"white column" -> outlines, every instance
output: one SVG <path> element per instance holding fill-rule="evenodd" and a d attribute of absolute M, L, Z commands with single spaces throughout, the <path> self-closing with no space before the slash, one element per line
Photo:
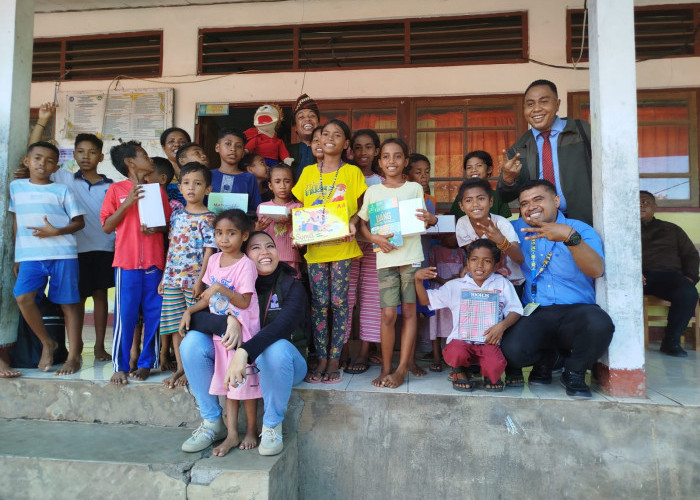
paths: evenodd
<path fill-rule="evenodd" d="M 0 346 L 14 339 L 16 333 L 18 313 L 12 291 L 13 283 L 14 243 L 12 233 L 12 218 L 6 214 L 9 204 L 9 183 L 12 179 L 12 174 L 26 151 L 29 126 L 29 109 L 33 42 L 34 0 L 2 0 L 1 4 L 3 13 L 0 17 L 0 94 L 0 213 L 3 217 L 0 235 Z"/>
<path fill-rule="evenodd" d="M 613 395 L 626 396 L 644 396 L 645 390 L 642 290 L 637 133 L 637 116 L 633 0 L 590 0 L 588 4 L 592 141 L 593 157 L 593 208 L 594 224 L 604 243 L 606 271 L 605 276 L 596 282 L 597 302 L 610 314 L 615 325 L 615 334 L 599 373 L 602 385 Z"/>

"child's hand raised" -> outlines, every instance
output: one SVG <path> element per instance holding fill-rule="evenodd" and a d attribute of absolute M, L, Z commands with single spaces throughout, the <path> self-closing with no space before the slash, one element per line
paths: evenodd
<path fill-rule="evenodd" d="M 129 207 L 133 205 L 138 202 L 138 200 L 144 197 L 143 188 L 140 184 L 135 184 L 131 189 L 129 193 L 123 202 L 122 205 L 126 207 Z"/>
<path fill-rule="evenodd" d="M 26 228 L 32 230 L 32 235 L 39 238 L 43 238 L 57 236 L 60 234 L 60 230 L 49 223 L 47 216 L 44 216 L 45 225 L 41 227 L 31 227 L 29 226 Z"/>
<path fill-rule="evenodd" d="M 422 281 L 427 279 L 430 280 L 437 278 L 436 267 L 426 267 L 428 268 L 423 268 L 416 271 L 414 278 L 416 280 Z"/>
<path fill-rule="evenodd" d="M 43 126 L 48 124 L 54 113 L 57 107 L 56 103 L 51 102 L 48 102 L 41 104 L 38 113 L 38 118 L 37 122 Z"/>
<path fill-rule="evenodd" d="M 474 226 L 484 234 L 488 239 L 492 241 L 498 245 L 503 245 L 506 239 L 490 217 L 487 224 L 483 224 L 478 222 L 474 222 Z"/>
<path fill-rule="evenodd" d="M 487 329 L 484 333 L 485 337 L 485 343 L 495 345 L 501 341 L 505 328 L 502 323 L 504 322 L 500 322 Z"/>

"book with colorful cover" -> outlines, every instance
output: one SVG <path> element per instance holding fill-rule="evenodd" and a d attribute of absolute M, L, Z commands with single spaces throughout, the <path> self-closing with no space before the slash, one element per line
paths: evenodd
<path fill-rule="evenodd" d="M 403 238 L 401 232 L 401 228 L 399 208 L 399 203 L 396 197 L 376 201 L 368 206 L 369 222 L 370 230 L 372 234 L 386 235 L 394 234 L 388 241 L 395 246 L 399 247 L 403 245 Z M 374 252 L 382 251 L 377 245 L 373 244 L 373 248 Z"/>
<path fill-rule="evenodd" d="M 295 244 L 304 245 L 324 242 L 341 239 L 349 233 L 349 221 L 346 200 L 295 209 L 292 210 L 293 240 Z"/>
<path fill-rule="evenodd" d="M 208 196 L 208 201 L 207 205 L 208 209 L 216 214 L 218 214 L 223 211 L 231 209 L 239 209 L 245 212 L 248 211 L 248 193 L 210 193 Z"/>
<path fill-rule="evenodd" d="M 461 294 L 459 313 L 459 318 L 458 335 L 460 340 L 477 343 L 485 343 L 485 337 L 484 332 L 499 321 L 499 292 L 492 290 L 474 290 L 462 289 Z"/>

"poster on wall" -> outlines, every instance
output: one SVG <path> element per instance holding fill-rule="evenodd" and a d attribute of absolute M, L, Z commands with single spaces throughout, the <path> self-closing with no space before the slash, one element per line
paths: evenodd
<path fill-rule="evenodd" d="M 159 141 L 161 133 L 172 125 L 174 92 L 172 88 L 159 88 L 157 89 L 131 89 L 116 91 L 74 91 L 58 92 L 57 101 L 55 138 L 60 149 L 66 151 L 61 166 L 73 172 L 76 167 L 72 154 L 75 138 L 82 133 L 95 134 L 104 141 L 103 152 L 105 157 L 98 167 L 98 172 L 118 181 L 124 178 L 113 166 L 109 154 L 110 148 L 121 141 L 138 140 L 150 156 L 165 156 Z"/>

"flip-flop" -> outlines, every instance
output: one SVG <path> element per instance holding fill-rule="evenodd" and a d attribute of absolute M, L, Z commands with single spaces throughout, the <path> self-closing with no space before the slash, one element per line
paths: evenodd
<path fill-rule="evenodd" d="M 432 372 L 442 372 L 443 370 L 442 362 L 432 362 L 429 366 L 429 370 Z"/>
<path fill-rule="evenodd" d="M 369 364 L 365 362 L 355 362 L 348 367 L 344 369 L 344 372 L 350 374 L 358 374 L 365 373 L 369 368 Z"/>
<path fill-rule="evenodd" d="M 376 353 L 373 353 L 369 355 L 368 360 L 369 363 L 375 365 L 382 365 L 382 356 Z"/>
<path fill-rule="evenodd" d="M 457 391 L 464 392 L 470 392 L 474 390 L 474 387 L 468 379 L 455 379 L 452 383 L 453 388 Z"/>
<path fill-rule="evenodd" d="M 333 370 L 335 371 L 325 372 L 321 381 L 324 384 L 337 384 L 341 382 L 342 380 L 341 370 Z M 331 377 L 329 376 L 333 374 L 338 374 L 339 376 L 338 378 L 334 379 L 330 379 L 324 380 L 325 376 Z"/>
<path fill-rule="evenodd" d="M 310 384 L 315 384 L 320 383 L 322 382 L 323 374 L 322 372 L 313 370 L 308 373 L 304 379 L 304 381 Z M 319 377 L 317 380 L 313 378 L 317 377 L 318 375 Z"/>
<path fill-rule="evenodd" d="M 484 378 L 484 382 L 483 389 L 488 392 L 501 392 L 503 391 L 505 386 L 503 382 L 499 379 L 496 383 L 491 383 L 489 379 L 488 378 Z M 487 388 L 487 384 L 492 386 Z"/>

